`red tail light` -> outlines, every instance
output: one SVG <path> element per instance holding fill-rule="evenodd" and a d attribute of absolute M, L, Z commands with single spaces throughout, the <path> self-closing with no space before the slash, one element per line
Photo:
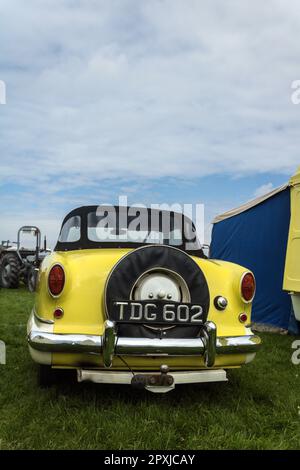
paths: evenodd
<path fill-rule="evenodd" d="M 248 303 L 252 301 L 254 297 L 255 293 L 256 286 L 255 279 L 252 273 L 248 272 L 243 275 L 241 282 L 241 295 L 243 300 Z"/>
<path fill-rule="evenodd" d="M 48 280 L 48 284 L 50 293 L 54 296 L 58 296 L 62 291 L 65 283 L 65 274 L 63 269 L 62 266 L 61 266 L 57 264 L 52 267 L 49 273 Z"/>
<path fill-rule="evenodd" d="M 241 323 L 245 323 L 248 319 L 248 317 L 246 313 L 241 313 L 239 316 L 239 320 Z"/>

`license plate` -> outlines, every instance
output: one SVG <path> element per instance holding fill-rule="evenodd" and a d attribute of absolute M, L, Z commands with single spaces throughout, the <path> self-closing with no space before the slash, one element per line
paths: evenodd
<path fill-rule="evenodd" d="M 112 301 L 110 312 L 110 319 L 116 322 L 121 323 L 171 324 L 192 325 L 199 325 L 203 324 L 203 307 L 198 304 L 182 303 L 163 301 Z"/>

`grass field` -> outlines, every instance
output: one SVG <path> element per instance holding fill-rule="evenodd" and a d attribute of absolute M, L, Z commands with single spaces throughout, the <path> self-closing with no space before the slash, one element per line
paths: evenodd
<path fill-rule="evenodd" d="M 39 389 L 36 382 L 36 368 L 29 356 L 26 343 L 26 323 L 34 297 L 24 290 L 2 290 L 0 292 L 0 338 L 7 344 L 7 366 L 0 365 L 0 449 L 155 449 L 159 450 L 182 449 L 300 449 L 300 367 L 291 363 L 291 343 L 296 338 L 263 334 L 263 347 L 255 362 L 229 373 L 230 383 L 178 387 L 166 395 L 151 394 L 143 391 L 135 391 L 125 386 L 99 386 L 92 384 L 79 384 L 72 387 L 68 382 L 45 389 Z"/>

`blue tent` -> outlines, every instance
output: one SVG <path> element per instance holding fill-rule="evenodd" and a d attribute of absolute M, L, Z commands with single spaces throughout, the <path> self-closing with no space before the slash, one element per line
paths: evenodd
<path fill-rule="evenodd" d="M 287 184 L 268 194 L 242 206 L 217 217 L 213 222 L 212 239 L 210 253 L 211 258 L 226 260 L 239 264 L 248 268 L 255 274 L 257 286 L 256 294 L 253 305 L 252 322 L 275 326 L 281 328 L 288 329 L 291 318 L 292 307 L 290 295 L 282 290 L 290 219 L 290 188 Z"/>

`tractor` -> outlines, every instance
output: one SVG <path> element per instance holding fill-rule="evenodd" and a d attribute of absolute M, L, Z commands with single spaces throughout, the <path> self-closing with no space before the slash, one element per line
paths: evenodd
<path fill-rule="evenodd" d="M 41 249 L 41 233 L 38 227 L 34 226 L 22 226 L 18 231 L 17 242 L 3 241 L 0 246 L 0 287 L 17 289 L 21 281 L 22 281 L 32 293 L 35 290 L 36 278 L 39 267 L 42 261 L 52 250 L 47 249 L 46 237 L 44 237 L 44 245 Z M 35 238 L 35 248 L 25 248 L 21 246 L 21 238 L 22 234 L 32 234 Z"/>

